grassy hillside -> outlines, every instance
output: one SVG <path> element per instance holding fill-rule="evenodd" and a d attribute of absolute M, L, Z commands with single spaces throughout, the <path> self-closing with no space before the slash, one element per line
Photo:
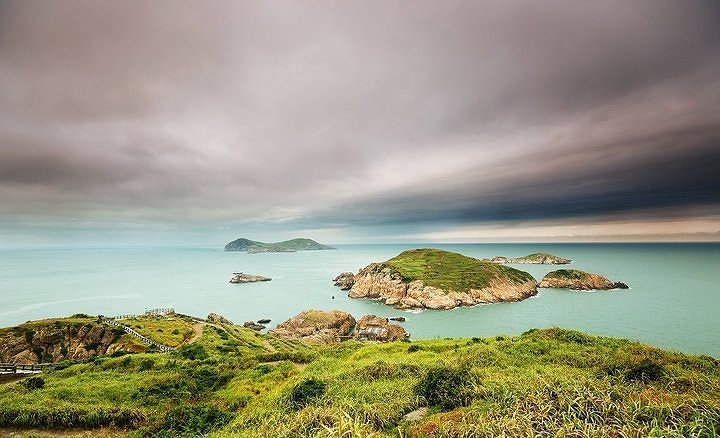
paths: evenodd
<path fill-rule="evenodd" d="M 431 340 L 382 344 L 341 343 L 327 348 L 269 338 L 237 326 L 206 326 L 201 339 L 170 354 L 133 354 L 116 357 L 101 357 L 79 364 L 64 363 L 60 369 L 40 375 L 44 385 L 28 380 L 0 385 L 0 426 L 33 427 L 42 426 L 87 428 L 105 426 L 122 435 L 139 436 L 288 437 L 316 436 L 320 437 L 527 436 L 715 436 L 720 428 L 720 360 L 705 356 L 688 356 L 619 339 L 592 337 L 579 332 L 557 329 L 533 330 L 516 337 Z M 415 422 L 404 419 L 404 415 L 427 405 L 429 413 Z"/>
<path fill-rule="evenodd" d="M 465 256 L 457 253 L 434 249 L 416 249 L 406 251 L 381 264 L 390 267 L 397 271 L 405 281 L 423 280 L 425 284 L 442 289 L 450 289 L 463 292 L 472 289 L 480 289 L 488 286 L 494 277 L 502 277 L 516 283 L 523 283 L 534 279 L 530 274 L 507 266 L 492 263 Z"/>
<path fill-rule="evenodd" d="M 319 243 L 311 239 L 303 238 L 298 238 L 280 242 L 271 243 L 267 243 L 241 238 L 229 243 L 225 247 L 226 251 L 268 252 L 291 252 L 307 250 L 327 250 L 333 248 Z"/>

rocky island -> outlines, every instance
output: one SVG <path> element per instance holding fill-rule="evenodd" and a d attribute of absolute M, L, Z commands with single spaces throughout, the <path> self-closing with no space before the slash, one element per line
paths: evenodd
<path fill-rule="evenodd" d="M 249 283 L 256 282 L 271 281 L 273 278 L 258 275 L 254 275 L 242 273 L 234 273 L 232 277 L 229 282 L 232 283 Z"/>
<path fill-rule="evenodd" d="M 572 260 L 546 253 L 534 253 L 523 257 L 515 258 L 509 258 L 502 256 L 495 257 L 491 259 L 483 259 L 492 263 L 505 264 L 550 264 L 557 265 L 570 264 Z"/>
<path fill-rule="evenodd" d="M 386 342 L 403 339 L 409 336 L 401 326 L 389 323 L 388 319 L 371 315 L 367 315 L 358 320 L 348 313 L 337 310 L 328 311 L 314 310 L 306 310 L 278 325 L 277 328 L 269 330 L 267 334 L 280 338 L 292 340 L 299 340 L 316 344 L 328 344 L 350 339 Z"/>
<path fill-rule="evenodd" d="M 544 276 L 538 287 L 545 288 L 564 288 L 574 290 L 582 290 L 584 291 L 591 290 L 629 289 L 628 285 L 622 282 L 613 282 L 603 275 L 590 273 L 578 270 L 571 270 L 563 269 L 550 272 Z"/>
<path fill-rule="evenodd" d="M 352 298 L 367 298 L 380 300 L 385 304 L 401 309 L 450 309 L 460 306 L 471 306 L 480 304 L 519 301 L 537 294 L 537 283 L 531 274 L 510 267 L 473 258 L 456 253 L 435 249 L 416 249 L 405 251 L 386 262 L 370 264 L 356 274 L 344 273 L 335 278 L 335 284 L 345 290 L 349 290 L 348 296 Z"/>
<path fill-rule="evenodd" d="M 270 243 L 255 241 L 244 238 L 239 238 L 225 245 L 224 251 L 244 251 L 248 253 L 292 252 L 314 250 L 330 250 L 336 248 L 321 244 L 311 239 L 303 238 L 298 238 L 280 242 Z"/>

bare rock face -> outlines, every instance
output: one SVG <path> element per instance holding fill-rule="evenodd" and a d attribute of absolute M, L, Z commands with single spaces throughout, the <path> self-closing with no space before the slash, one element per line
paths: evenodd
<path fill-rule="evenodd" d="M 61 319 L 57 320 L 45 320 L 0 330 L 0 362 L 32 364 L 37 363 L 58 362 L 69 359 L 81 360 L 100 355 L 109 354 L 120 350 L 141 352 L 145 351 L 146 347 L 131 343 L 125 343 L 119 340 L 124 333 L 121 329 L 88 319 L 84 322 L 73 321 L 69 323 Z"/>
<path fill-rule="evenodd" d="M 272 279 L 268 277 L 258 275 L 254 275 L 242 273 L 234 273 L 232 277 L 229 282 L 232 283 L 248 283 L 266 281 L 271 281 Z"/>
<path fill-rule="evenodd" d="M 351 289 L 355 282 L 354 275 L 352 272 L 343 272 L 334 278 L 334 285 L 340 287 L 341 290 L 347 290 Z"/>
<path fill-rule="evenodd" d="M 366 315 L 357 321 L 354 337 L 359 340 L 373 340 L 383 342 L 389 342 L 399 340 L 410 336 L 401 326 L 394 324 L 389 324 L 388 318 L 384 318 L 373 315 Z"/>
<path fill-rule="evenodd" d="M 314 343 L 323 344 L 335 342 L 339 341 L 341 336 L 349 336 L 355 328 L 356 322 L 352 315 L 338 310 L 329 311 L 313 310 L 307 310 L 280 324 L 274 329 L 267 331 L 270 335 L 286 339 L 294 339 Z"/>
<path fill-rule="evenodd" d="M 450 309 L 461 306 L 472 306 L 480 304 L 519 301 L 537 294 L 537 283 L 533 280 L 518 283 L 499 277 L 492 280 L 488 286 L 480 289 L 472 289 L 462 292 L 451 290 L 445 290 L 426 285 L 422 280 L 407 282 L 395 271 L 382 264 L 372 264 L 360 270 L 354 277 L 355 282 L 349 291 L 348 296 L 352 298 L 363 298 L 376 299 L 399 309 L 407 310 L 412 309 Z"/>
<path fill-rule="evenodd" d="M 228 319 L 218 314 L 214 313 L 209 313 L 206 319 L 207 321 L 211 323 L 215 323 L 233 325 L 234 323 Z"/>
<path fill-rule="evenodd" d="M 595 274 L 577 270 L 563 270 L 549 272 L 541 281 L 538 286 L 542 288 L 560 288 L 585 291 L 592 290 L 629 289 L 628 285 L 621 282 L 612 282 L 606 277 L 600 274 Z"/>

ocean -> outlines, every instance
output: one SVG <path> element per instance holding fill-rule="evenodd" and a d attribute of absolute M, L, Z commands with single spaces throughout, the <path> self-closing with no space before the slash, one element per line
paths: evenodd
<path fill-rule="evenodd" d="M 30 320 L 81 313 L 111 315 L 143 312 L 155 307 L 174 307 L 177 312 L 204 317 L 210 312 L 219 313 L 237 323 L 265 318 L 272 319 L 271 327 L 306 309 L 337 309 L 349 312 L 358 318 L 366 314 L 407 317 L 403 325 L 413 338 L 430 338 L 516 335 L 532 328 L 560 327 L 579 330 L 595 335 L 622 337 L 681 352 L 720 356 L 720 287 L 716 277 L 720 268 L 720 243 L 539 243 L 533 244 L 400 244 L 336 245 L 337 250 L 288 253 L 247 254 L 242 252 L 224 252 L 222 246 L 90 248 L 0 249 L 0 326 L 10 326 Z M 539 295 L 521 302 L 486 305 L 442 311 L 402 312 L 374 301 L 352 299 L 333 285 L 332 279 L 340 272 L 358 270 L 371 262 L 386 260 L 406 249 L 424 247 L 440 248 L 479 258 L 501 255 L 515 257 L 537 252 L 547 252 L 574 260 L 570 268 L 604 274 L 612 280 L 626 282 L 631 288 L 627 290 L 583 292 L 540 288 Z M 234 271 L 273 277 L 271 282 L 244 284 L 227 283 Z M 533 274 L 538 280 L 546 273 L 559 267 L 543 265 L 512 265 Z"/>

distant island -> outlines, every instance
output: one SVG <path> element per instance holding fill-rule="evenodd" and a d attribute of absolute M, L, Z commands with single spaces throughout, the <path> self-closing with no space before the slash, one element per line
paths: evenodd
<path fill-rule="evenodd" d="M 348 272 L 340 274 L 335 280 L 335 285 L 349 291 L 348 296 L 352 298 L 365 298 L 376 299 L 400 309 L 450 309 L 460 306 L 472 306 L 478 304 L 519 301 L 537 294 L 537 282 L 530 274 L 513 268 L 438 249 L 416 249 L 406 251 L 385 262 L 370 264 L 355 274 Z"/>
<path fill-rule="evenodd" d="M 483 259 L 493 263 L 504 264 L 508 263 L 515 264 L 553 264 L 555 265 L 570 264 L 572 260 L 546 253 L 534 253 L 523 257 L 515 258 L 509 258 L 502 256 L 495 257 L 491 259 Z"/>
<path fill-rule="evenodd" d="M 229 243 L 224 247 L 225 251 L 244 251 L 250 253 L 290 252 L 314 250 L 330 250 L 336 248 L 321 244 L 311 239 L 305 238 L 299 238 L 273 243 L 266 243 L 243 238 L 239 238 Z"/>
<path fill-rule="evenodd" d="M 564 288 L 574 290 L 599 290 L 622 289 L 629 289 L 628 285 L 622 282 L 613 282 L 603 275 L 590 273 L 578 270 L 573 270 L 563 269 L 550 272 L 544 276 L 538 287 L 545 288 Z"/>

